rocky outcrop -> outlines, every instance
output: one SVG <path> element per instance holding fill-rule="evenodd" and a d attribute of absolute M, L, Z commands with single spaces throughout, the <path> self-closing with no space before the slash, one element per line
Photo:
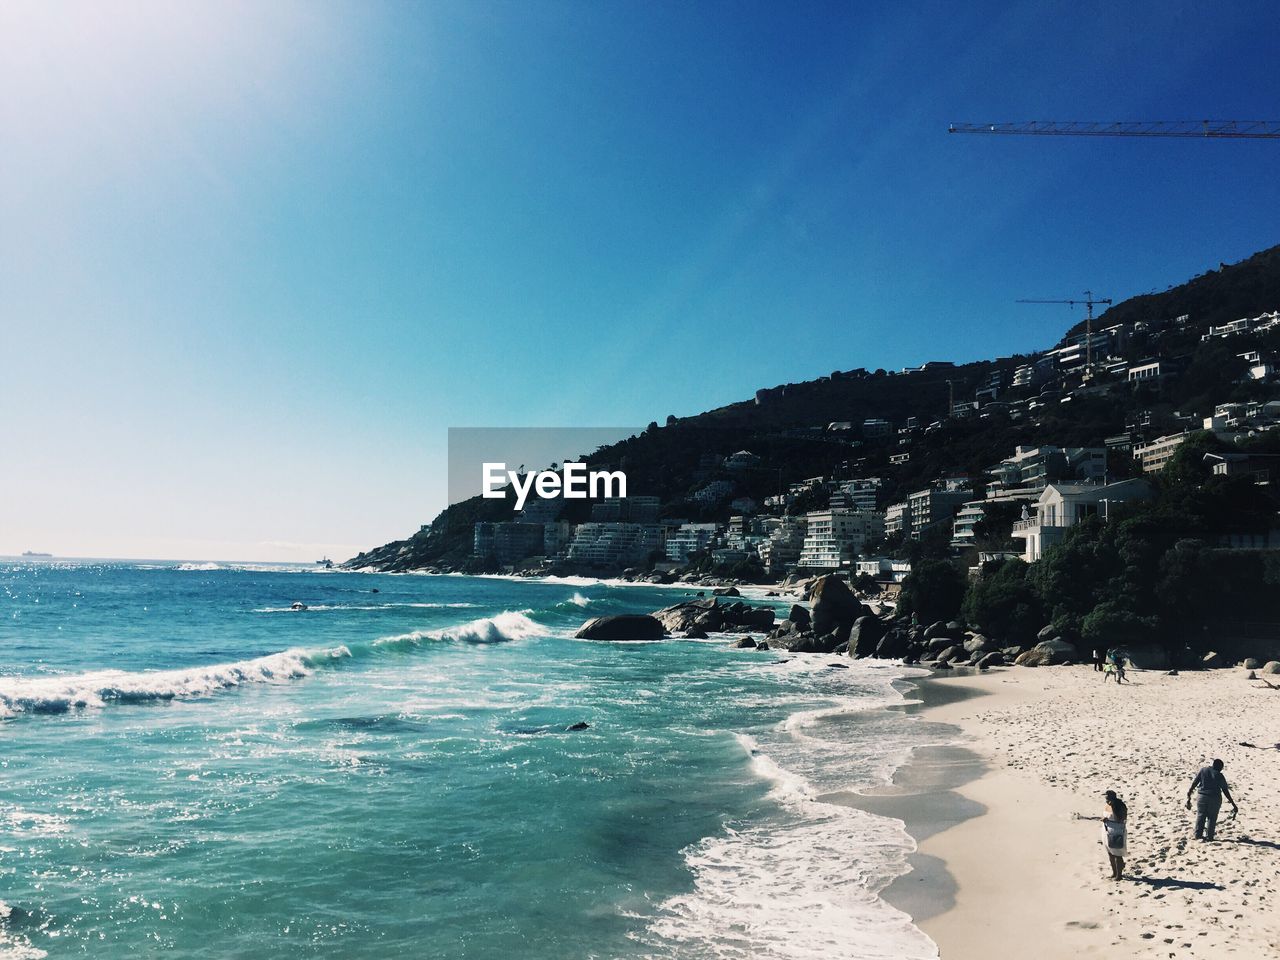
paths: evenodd
<path fill-rule="evenodd" d="M 652 615 L 671 633 L 681 633 L 687 636 L 691 630 L 701 631 L 704 637 L 709 632 L 768 631 L 774 626 L 775 614 L 771 608 L 755 607 L 741 601 L 723 604 L 718 597 L 688 601 L 655 611 Z"/>
<path fill-rule="evenodd" d="M 810 611 L 806 608 L 798 604 L 793 604 L 790 609 L 787 619 L 799 629 L 809 629 L 811 626 L 811 618 Z"/>
<path fill-rule="evenodd" d="M 998 650 L 999 646 L 997 642 L 988 638 L 981 634 L 976 634 L 962 643 L 964 650 L 971 655 L 977 653 L 988 653 Z"/>
<path fill-rule="evenodd" d="M 858 618 L 853 624 L 848 637 L 848 647 L 850 655 L 854 657 L 867 657 L 875 655 L 879 644 L 884 637 L 886 632 L 885 624 L 879 618 L 872 615 L 867 615 Z"/>
<path fill-rule="evenodd" d="M 664 639 L 667 632 L 662 622 L 654 616 L 633 614 L 625 614 L 595 618 L 586 622 L 575 634 L 575 638 L 604 641 L 647 641 Z"/>
<path fill-rule="evenodd" d="M 843 579 L 829 575 L 818 579 L 812 590 L 812 631 L 819 636 L 831 633 L 839 634 L 841 643 L 847 639 L 855 621 L 871 612 L 856 597 Z"/>
<path fill-rule="evenodd" d="M 735 587 L 729 586 L 727 587 L 717 588 L 712 591 L 715 596 L 732 597 L 740 597 L 740 591 Z"/>
<path fill-rule="evenodd" d="M 1077 649 L 1073 644 L 1059 638 L 1040 642 L 1035 645 L 1032 649 L 1024 652 L 1016 658 L 1015 663 L 1022 666 L 1048 666 L 1077 661 L 1079 657 Z"/>

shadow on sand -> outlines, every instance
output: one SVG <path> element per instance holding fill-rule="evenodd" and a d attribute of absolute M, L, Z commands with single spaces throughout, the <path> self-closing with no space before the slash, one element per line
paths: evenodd
<path fill-rule="evenodd" d="M 1170 877 L 1133 877 L 1134 882 L 1150 886 L 1156 889 L 1211 890 L 1225 890 L 1222 885 L 1206 881 L 1198 881 L 1186 880 Z"/>

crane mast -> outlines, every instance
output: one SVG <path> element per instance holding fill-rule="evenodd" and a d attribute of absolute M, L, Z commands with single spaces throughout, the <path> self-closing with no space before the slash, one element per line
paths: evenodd
<path fill-rule="evenodd" d="M 1077 305 L 1085 305 L 1087 309 L 1086 328 L 1086 376 L 1091 376 L 1093 367 L 1092 328 L 1094 306 L 1102 304 L 1110 305 L 1114 302 L 1109 298 L 1094 298 L 1092 291 L 1084 291 L 1084 300 L 1066 299 L 1018 299 L 1017 303 L 1050 304 L 1063 304 L 1073 307 Z"/>

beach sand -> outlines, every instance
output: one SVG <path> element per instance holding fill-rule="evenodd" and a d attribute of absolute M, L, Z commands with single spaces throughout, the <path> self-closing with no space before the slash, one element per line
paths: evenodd
<path fill-rule="evenodd" d="M 926 680 L 921 684 L 922 718 L 959 727 L 959 746 L 923 748 L 897 774 L 892 785 L 870 796 L 838 798 L 869 810 L 901 818 L 918 843 L 911 871 L 884 891 L 885 898 L 911 915 L 939 946 L 942 960 L 1020 956 L 1046 960 L 1073 957 L 1135 958 L 1280 957 L 1280 749 L 1280 693 L 1247 680 L 1240 669 L 1170 675 L 1131 671 L 1132 683 L 1118 688 L 1087 667 L 1009 668 Z M 1219 756 L 1241 814 L 1232 821 L 1225 801 L 1215 844 L 1193 840 L 1193 814 L 1183 806 L 1195 770 Z M 1129 806 L 1129 853 L 1123 882 L 1113 882 L 1100 839 L 1106 789 L 1115 789 Z"/>

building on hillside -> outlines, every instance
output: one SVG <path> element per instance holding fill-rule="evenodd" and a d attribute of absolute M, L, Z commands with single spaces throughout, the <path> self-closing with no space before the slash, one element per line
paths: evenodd
<path fill-rule="evenodd" d="M 1152 473 L 1160 471 L 1171 458 L 1176 451 L 1186 440 L 1189 434 L 1184 432 L 1159 437 L 1149 443 L 1133 446 L 1133 457 L 1138 460 L 1144 473 Z"/>
<path fill-rule="evenodd" d="M 853 572 L 855 576 L 868 575 L 881 584 L 888 583 L 901 583 L 911 572 L 911 564 L 907 561 L 899 561 L 886 557 L 865 557 L 856 561 Z"/>
<path fill-rule="evenodd" d="M 877 511 L 880 491 L 883 481 L 878 477 L 851 480 L 841 484 L 831 495 L 830 504 L 831 508 L 870 511 Z"/>
<path fill-rule="evenodd" d="M 1269 483 L 1276 472 L 1280 470 L 1280 455 L 1242 452 L 1228 452 L 1224 453 L 1206 453 L 1203 458 L 1216 476 L 1249 476 L 1257 484 Z"/>
<path fill-rule="evenodd" d="M 530 557 L 543 555 L 544 545 L 544 523 L 513 522 L 477 522 L 474 527 L 473 538 L 473 555 L 482 560 L 495 562 L 503 566 L 511 566 Z"/>
<path fill-rule="evenodd" d="M 1036 446 L 1020 445 L 1015 448 L 1015 453 L 989 469 L 988 496 L 1016 490 L 1039 491 L 1052 481 L 1100 482 L 1106 478 L 1106 449 L 1101 447 L 1079 447 L 1063 448 L 1051 445 Z"/>
<path fill-rule="evenodd" d="M 1027 489 L 998 493 L 979 500 L 969 500 L 963 503 L 954 518 L 951 546 L 958 549 L 974 548 L 977 543 L 976 526 L 987 518 L 987 511 L 995 504 L 1013 504 L 1019 506 L 1034 503 L 1038 496 L 1038 490 Z"/>
<path fill-rule="evenodd" d="M 564 520 L 554 520 L 543 523 L 543 555 L 548 558 L 558 558 L 564 555 L 572 539 L 573 525 Z"/>
<path fill-rule="evenodd" d="M 1028 507 L 1027 516 L 1014 524 L 1012 537 L 1026 541 L 1023 558 L 1028 564 L 1040 560 L 1047 549 L 1060 543 L 1067 529 L 1089 516 L 1100 516 L 1106 521 L 1115 505 L 1148 499 L 1151 495 L 1151 485 L 1144 479 L 1130 479 L 1107 485 L 1051 484 L 1044 489 L 1033 506 Z"/>
<path fill-rule="evenodd" d="M 798 563 L 802 550 L 807 528 L 807 518 L 803 517 L 770 518 L 765 521 L 766 537 L 757 547 L 757 553 L 766 570 L 773 574 L 780 574 Z"/>
<path fill-rule="evenodd" d="M 662 528 L 657 524 L 646 524 L 623 522 L 589 522 L 578 525 L 566 553 L 566 559 L 570 562 L 597 569 L 615 569 L 646 563 L 652 553 L 663 549 Z"/>
<path fill-rule="evenodd" d="M 806 532 L 798 564 L 803 567 L 830 569 L 847 568 L 855 556 L 864 550 L 867 543 L 884 535 L 884 515 L 879 513 L 847 510 L 812 511 L 806 515 Z"/>
<path fill-rule="evenodd" d="M 693 501 L 706 506 L 713 506 L 726 500 L 733 494 L 736 485 L 732 481 L 722 480 L 714 480 L 704 486 L 688 498 Z"/>
<path fill-rule="evenodd" d="M 967 480 L 957 478 L 944 480 L 928 488 L 911 493 L 906 500 L 906 510 L 903 516 L 902 532 L 910 539 L 919 539 L 926 531 L 943 524 L 950 526 L 956 513 L 966 501 L 972 499 L 973 495 Z"/>
<path fill-rule="evenodd" d="M 717 525 L 713 523 L 685 523 L 666 537 L 665 552 L 668 559 L 681 563 L 687 563 L 692 554 L 704 552 L 708 549 L 716 533 Z"/>
<path fill-rule="evenodd" d="M 885 526 L 886 536 L 892 536 L 907 533 L 907 517 L 908 505 L 905 501 L 897 504 L 889 505 L 885 511 Z"/>

